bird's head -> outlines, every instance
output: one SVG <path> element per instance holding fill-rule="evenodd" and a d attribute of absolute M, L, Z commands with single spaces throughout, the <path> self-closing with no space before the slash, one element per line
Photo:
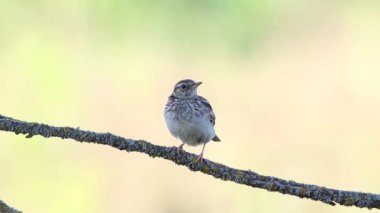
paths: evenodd
<path fill-rule="evenodd" d="M 203 82 L 196 82 L 190 79 L 184 79 L 186 80 L 182 80 L 177 83 L 176 84 L 173 91 L 172 95 L 178 98 L 183 98 L 183 99 L 187 98 L 191 98 L 196 96 L 197 94 L 197 87 Z"/>

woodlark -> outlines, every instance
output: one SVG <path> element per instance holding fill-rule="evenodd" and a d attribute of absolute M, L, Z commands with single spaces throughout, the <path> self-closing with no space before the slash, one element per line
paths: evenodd
<path fill-rule="evenodd" d="M 173 136 L 180 139 L 182 143 L 178 148 L 178 152 L 183 149 L 184 144 L 192 146 L 203 144 L 202 151 L 197 159 L 192 163 L 195 163 L 202 159 L 206 143 L 210 141 L 220 141 L 214 130 L 215 120 L 215 115 L 209 102 L 204 98 L 197 95 L 197 88 L 203 82 L 195 82 L 189 79 L 179 81 L 176 84 L 172 93 L 169 97 L 164 112 L 164 116 L 169 130 Z"/>

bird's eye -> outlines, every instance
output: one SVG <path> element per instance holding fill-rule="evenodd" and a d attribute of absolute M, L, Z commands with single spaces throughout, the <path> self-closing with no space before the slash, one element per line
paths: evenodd
<path fill-rule="evenodd" d="M 186 88 L 186 85 L 182 85 L 181 88 L 184 89 Z"/>

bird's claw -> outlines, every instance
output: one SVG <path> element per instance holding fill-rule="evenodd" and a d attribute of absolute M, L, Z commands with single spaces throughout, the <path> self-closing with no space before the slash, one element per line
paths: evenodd
<path fill-rule="evenodd" d="M 177 149 L 177 154 L 179 157 L 180 152 L 183 151 L 183 145 L 185 144 L 181 144 Z"/>
<path fill-rule="evenodd" d="M 195 160 L 191 160 L 193 161 L 189 164 L 189 166 L 194 165 L 198 163 L 202 163 L 203 161 L 203 154 L 199 155 Z"/>

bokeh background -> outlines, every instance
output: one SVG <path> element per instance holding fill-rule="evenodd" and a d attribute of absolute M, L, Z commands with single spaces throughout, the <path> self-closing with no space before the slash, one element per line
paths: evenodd
<path fill-rule="evenodd" d="M 238 168 L 249 169 L 263 174 L 341 189 L 380 193 L 380 57 L 380 1 L 274 0 L 205 0 L 164 0 L 158 1 L 136 0 L 65 0 L 38 0 L 22 1 L 0 0 L 0 113 L 17 119 L 112 133 L 134 139 L 145 139 L 159 145 L 178 146 L 179 142 L 168 133 L 163 117 L 163 107 L 177 80 L 188 78 L 204 82 L 198 92 L 211 102 L 217 117 L 216 130 L 223 142 L 208 144 L 204 157 Z M 334 207 L 315 202 L 221 181 L 199 173 L 193 173 L 166 160 L 150 158 L 143 154 L 122 152 L 109 147 L 52 138 L 34 137 L 30 139 L 0 131 L 0 198 L 12 206 L 27 212 L 293 212 L 364 212 L 369 211 L 338 206 Z M 185 147 L 189 152 L 200 153 L 201 147 Z"/>

